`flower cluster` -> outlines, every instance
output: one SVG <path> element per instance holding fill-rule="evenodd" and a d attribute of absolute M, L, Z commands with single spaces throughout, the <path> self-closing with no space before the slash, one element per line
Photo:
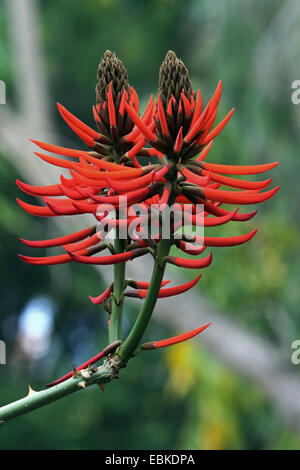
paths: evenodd
<path fill-rule="evenodd" d="M 203 106 L 200 90 L 194 93 L 187 68 L 172 50 L 168 52 L 161 66 L 159 76 L 159 91 L 157 97 L 150 96 L 143 115 L 139 116 L 139 98 L 134 88 L 129 86 L 127 72 L 120 60 L 108 50 L 99 66 L 96 90 L 97 104 L 92 108 L 98 130 L 92 129 L 58 103 L 58 110 L 65 121 L 90 150 L 84 151 L 65 148 L 36 141 L 32 141 L 43 150 L 59 156 L 36 152 L 37 156 L 46 162 L 69 170 L 69 178 L 61 175 L 59 183 L 48 186 L 34 186 L 18 181 L 18 186 L 28 194 L 41 197 L 43 206 L 32 205 L 18 200 L 21 207 L 30 214 L 47 217 L 82 214 L 94 215 L 95 224 L 78 232 L 51 240 L 37 241 L 21 240 L 26 245 L 39 248 L 61 246 L 65 252 L 59 255 L 40 257 L 20 256 L 26 263 L 44 265 L 74 262 L 103 265 L 112 264 L 117 265 L 150 253 L 159 261 L 161 267 L 168 263 L 185 268 L 199 269 L 208 266 L 212 260 L 212 254 L 202 257 L 198 256 L 209 247 L 225 247 L 237 245 L 247 242 L 255 235 L 256 229 L 244 235 L 228 237 L 212 237 L 206 235 L 206 228 L 223 224 L 232 221 L 246 221 L 252 218 L 257 212 L 241 213 L 239 207 L 229 210 L 221 207 L 224 203 L 237 206 L 262 202 L 272 197 L 278 189 L 265 190 L 272 180 L 250 181 L 235 176 L 262 173 L 275 167 L 279 162 L 256 165 L 238 166 L 205 162 L 214 140 L 231 118 L 234 108 L 214 127 L 222 89 L 221 80 L 207 105 Z M 115 210 L 114 223 L 118 230 L 128 226 L 140 217 L 132 208 L 137 202 L 147 215 L 155 205 L 158 220 L 155 232 L 143 238 L 143 228 L 131 238 L 129 233 L 121 250 L 106 242 L 104 231 L 97 229 L 97 224 L 107 218 L 107 211 Z M 204 237 L 182 235 L 181 240 L 174 236 L 178 228 L 175 215 L 189 205 L 193 207 L 187 223 L 192 227 L 202 226 L 205 230 Z M 158 254 L 162 239 L 161 223 L 164 210 L 172 205 L 174 209 L 174 217 L 170 219 L 171 234 L 167 251 L 161 260 Z M 151 295 L 149 282 L 125 280 L 122 296 L 135 297 L 143 299 Z M 192 281 L 180 286 L 164 288 L 167 281 L 161 281 L 155 297 L 167 297 L 185 292 L 197 283 L 201 275 Z M 108 305 L 114 290 L 114 282 L 99 297 L 91 297 L 92 303 Z M 169 250 L 172 245 L 193 258 L 169 256 Z M 162 347 L 159 343 L 147 343 L 142 348 Z M 108 205 L 111 209 L 99 211 L 99 205 Z M 199 204 L 203 209 L 201 215 L 195 210 Z M 110 251 L 108 255 L 97 255 L 106 249 Z M 128 203 L 124 212 L 123 207 L 124 197 Z"/>

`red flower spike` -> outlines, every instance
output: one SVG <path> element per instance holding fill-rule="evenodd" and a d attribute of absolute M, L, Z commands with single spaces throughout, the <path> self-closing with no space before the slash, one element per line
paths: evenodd
<path fill-rule="evenodd" d="M 176 344 L 187 340 L 190 339 L 206 329 L 207 327 L 211 325 L 211 323 L 209 323 L 201 327 L 185 333 L 180 335 L 175 336 L 167 339 L 153 342 L 144 343 L 141 347 L 142 350 L 158 349 Z"/>
<path fill-rule="evenodd" d="M 164 260 L 168 263 L 173 264 L 179 267 L 187 268 L 192 269 L 199 269 L 207 267 L 211 264 L 212 260 L 212 251 L 207 257 L 200 259 L 189 259 L 172 256 L 166 256 Z M 205 237 L 204 245 L 207 246 L 206 239 L 208 237 Z"/>

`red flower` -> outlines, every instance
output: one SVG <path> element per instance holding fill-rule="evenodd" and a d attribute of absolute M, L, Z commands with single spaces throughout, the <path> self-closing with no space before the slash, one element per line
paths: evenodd
<path fill-rule="evenodd" d="M 185 268 L 199 269 L 209 266 L 212 260 L 212 253 L 198 259 L 208 246 L 218 247 L 233 246 L 248 242 L 258 230 L 254 230 L 244 235 L 228 237 L 211 237 L 204 233 L 204 237 L 183 235 L 181 241 L 174 236 L 182 220 L 182 211 L 191 206 L 192 210 L 185 221 L 188 225 L 207 228 L 234 221 L 246 221 L 252 218 L 257 212 L 242 213 L 235 206 L 232 211 L 220 207 L 224 203 L 238 206 L 262 202 L 272 197 L 280 187 L 266 190 L 272 180 L 249 181 L 226 175 L 249 175 L 262 173 L 275 167 L 279 162 L 247 166 L 207 163 L 206 159 L 212 146 L 213 141 L 232 117 L 234 107 L 221 122 L 214 127 L 222 89 L 222 81 L 218 85 L 215 92 L 203 110 L 201 91 L 193 92 L 186 66 L 169 50 L 160 70 L 158 99 L 150 98 L 142 117 L 139 116 L 139 100 L 136 92 L 128 83 L 127 73 L 122 63 L 111 52 L 107 51 L 98 69 L 97 104 L 93 111 L 98 131 L 94 130 L 82 122 L 58 103 L 59 112 L 65 121 L 91 150 L 87 151 L 74 150 L 34 141 L 40 148 L 61 157 L 36 152 L 36 156 L 49 163 L 69 170 L 69 178 L 61 177 L 59 183 L 48 186 L 33 186 L 17 181 L 18 186 L 28 194 L 41 197 L 44 206 L 36 206 L 17 200 L 23 209 L 33 215 L 50 217 L 63 215 L 92 214 L 98 222 L 106 222 L 110 228 L 113 223 L 117 230 L 128 229 L 132 223 L 143 220 L 145 224 L 135 231 L 134 236 L 127 233 L 124 245 L 117 253 L 105 241 L 104 231 L 98 231 L 95 225 L 75 233 L 54 239 L 41 241 L 22 240 L 24 244 L 34 247 L 48 247 L 61 246 L 65 252 L 59 255 L 42 257 L 19 256 L 26 262 L 32 264 L 57 264 L 73 262 L 102 265 L 123 263 L 151 252 L 155 259 L 158 276 L 152 284 L 124 279 L 118 299 L 113 295 L 116 283 L 111 285 L 100 295 L 90 298 L 93 303 L 106 305 L 113 300 L 117 304 L 125 296 L 149 299 L 154 291 L 156 298 L 167 297 L 185 292 L 196 284 L 201 276 L 181 286 L 164 288 L 163 271 L 166 262 Z M 132 355 L 136 340 L 140 339 L 152 313 L 155 303 L 149 301 L 148 311 L 142 313 L 125 343 L 125 361 Z M 163 216 L 174 203 L 174 216 L 169 223 L 170 233 L 168 246 L 162 249 L 163 257 L 159 251 L 163 238 Z M 206 326 L 181 336 L 150 344 L 152 349 L 184 340 L 203 330 Z M 167 255 L 172 244 L 184 253 L 196 256 L 190 259 Z M 128 206 L 124 211 L 124 197 L 129 205 L 139 203 L 144 214 L 141 218 Z M 149 228 L 147 216 L 152 212 L 154 204 L 156 217 Z M 105 212 L 115 210 L 115 219 L 108 221 Z M 111 208 L 98 213 L 99 204 L 109 204 Z M 106 249 L 111 251 L 110 255 L 91 256 Z M 142 157 L 149 159 L 148 165 L 142 165 Z M 203 209 L 199 214 L 196 207 L 199 203 Z M 148 342 L 142 349 L 150 349 Z"/>

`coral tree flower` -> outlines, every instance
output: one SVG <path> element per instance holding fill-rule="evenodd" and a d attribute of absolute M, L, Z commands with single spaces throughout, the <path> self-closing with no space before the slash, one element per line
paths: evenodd
<path fill-rule="evenodd" d="M 160 242 L 164 241 L 162 227 L 163 215 L 170 205 L 174 206 L 174 217 L 169 221 L 170 229 L 169 245 L 162 261 L 164 266 L 168 263 L 184 268 L 203 269 L 212 263 L 212 253 L 199 257 L 207 247 L 225 247 L 238 245 L 248 242 L 255 235 L 256 229 L 244 235 L 228 237 L 214 237 L 207 235 L 207 229 L 233 221 L 242 222 L 251 219 L 257 212 L 241 213 L 239 206 L 263 202 L 272 197 L 280 187 L 266 190 L 272 179 L 256 181 L 242 179 L 235 176 L 264 173 L 276 166 L 279 162 L 245 166 L 206 162 L 214 140 L 233 116 L 234 107 L 218 124 L 214 126 L 222 90 L 221 80 L 213 95 L 204 107 L 200 90 L 193 91 L 187 68 L 172 50 L 168 52 L 160 68 L 158 97 L 154 99 L 151 95 L 143 115 L 139 116 L 139 98 L 134 88 L 129 86 L 127 73 L 121 61 L 111 51 L 106 51 L 98 69 L 98 82 L 96 88 L 97 103 L 93 110 L 97 131 L 86 125 L 59 103 L 58 109 L 63 119 L 84 143 L 90 148 L 86 151 L 70 149 L 35 141 L 36 145 L 51 155 L 36 151 L 37 156 L 45 162 L 66 169 L 70 177 L 61 176 L 57 184 L 46 186 L 34 186 L 18 181 L 18 185 L 25 193 L 42 198 L 43 205 L 37 206 L 18 200 L 21 207 L 30 214 L 47 217 L 67 215 L 91 214 L 95 219 L 95 224 L 78 232 L 53 239 L 40 241 L 22 240 L 24 244 L 34 247 L 61 247 L 65 251 L 59 255 L 40 257 L 19 256 L 27 263 L 41 265 L 59 264 L 73 262 L 103 265 L 124 263 L 151 252 L 158 264 L 159 280 L 153 288 L 150 283 L 126 279 L 120 298 L 125 296 L 148 300 L 154 289 L 157 299 L 185 293 L 198 282 L 201 275 L 184 285 L 165 288 L 161 263 L 158 255 Z M 127 207 L 124 215 L 122 201 L 125 196 L 129 206 L 139 203 L 147 215 L 155 208 L 157 217 L 154 232 L 152 225 L 147 236 L 143 236 L 143 227 L 134 238 L 128 234 L 122 249 L 116 252 L 105 240 L 105 234 L 97 229 L 97 222 L 102 221 L 106 215 L 98 212 L 99 204 L 109 204 L 115 211 L 115 222 L 118 230 L 128 226 L 139 217 Z M 175 235 L 182 212 L 187 206 L 192 207 L 187 223 L 192 227 L 205 227 L 204 237 L 183 235 L 179 241 Z M 206 326 L 161 342 L 147 343 L 142 349 L 157 348 L 190 338 L 204 329 Z M 108 306 L 114 291 L 113 283 L 102 294 L 90 298 L 94 304 Z M 193 258 L 169 256 L 169 248 L 173 245 Z M 147 325 L 148 319 L 144 321 L 142 312 L 139 326 L 131 334 L 141 334 Z M 130 334 L 127 355 L 131 352 L 133 342 Z M 152 302 L 146 317 L 150 318 L 155 303 Z M 235 206 L 231 210 L 222 208 L 223 203 Z M 203 208 L 200 217 L 197 211 L 197 204 Z M 107 255 L 98 254 L 107 249 L 111 252 Z"/>

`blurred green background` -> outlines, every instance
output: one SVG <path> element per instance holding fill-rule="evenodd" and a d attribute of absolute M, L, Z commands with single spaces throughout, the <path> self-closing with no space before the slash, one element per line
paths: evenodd
<path fill-rule="evenodd" d="M 95 100 L 96 69 L 105 49 L 114 50 L 127 67 L 130 82 L 138 91 L 143 105 L 150 92 L 157 92 L 158 69 L 166 52 L 172 48 L 189 68 L 194 89 L 200 88 L 207 103 L 220 78 L 224 81 L 219 116 L 236 107 L 233 119 L 215 142 L 211 157 L 217 162 L 236 164 L 251 164 L 281 160 L 281 165 L 272 172 L 273 184 L 282 186 L 276 197 L 259 208 L 259 213 L 246 227 L 250 230 L 257 226 L 260 230 L 253 242 L 241 247 L 215 250 L 213 266 L 196 287 L 220 308 L 230 312 L 231 320 L 242 324 L 290 354 L 290 342 L 300 337 L 299 292 L 299 138 L 300 107 L 291 103 L 291 82 L 300 78 L 300 5 L 290 1 L 274 0 L 233 0 L 226 2 L 207 0 L 72 0 L 38 1 L 40 36 L 51 99 L 51 115 L 56 131 L 76 148 L 78 141 L 58 116 L 54 102 L 59 101 L 89 125 L 93 122 L 91 108 Z M 203 348 L 191 342 L 165 351 L 144 354 L 131 363 L 118 381 L 109 385 L 103 394 L 95 387 L 10 422 L 0 429 L 0 449 L 283 449 L 300 448 L 300 435 L 286 423 L 258 385 L 223 364 Z M 0 297 L 1 301 L 0 336 L 7 343 L 7 365 L 0 365 L 0 405 L 24 396 L 28 382 L 36 389 L 97 352 L 106 342 L 106 319 L 102 311 L 88 302 L 87 295 L 102 291 L 98 273 L 88 266 L 35 267 L 21 263 L 16 254 L 23 250 L 17 236 L 32 239 L 49 238 L 54 232 L 48 220 L 35 218 L 22 212 L 15 203 L 15 197 L 20 195 L 15 185 L 15 177 L 23 179 L 14 165 L 15 154 L 3 159 L 0 141 L 0 208 Z M 7 104 L 17 107 L 11 42 L 5 3 L 0 3 L 0 78 L 7 84 Z M 154 322 L 151 326 L 151 338 L 162 338 L 175 333 Z M 231 225 L 217 229 L 219 235 L 245 233 L 245 226 Z M 125 314 L 131 321 L 136 313 L 130 304 Z"/>

